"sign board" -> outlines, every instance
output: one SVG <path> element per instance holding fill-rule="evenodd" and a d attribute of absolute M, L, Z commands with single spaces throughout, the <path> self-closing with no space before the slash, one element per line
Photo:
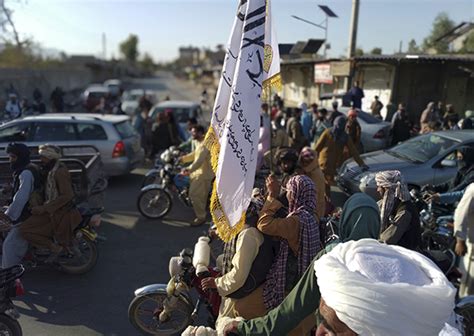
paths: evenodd
<path fill-rule="evenodd" d="M 318 84 L 332 84 L 333 82 L 333 78 L 331 74 L 331 65 L 328 63 L 323 63 L 319 64 L 315 64 L 315 83 Z"/>
<path fill-rule="evenodd" d="M 351 62 L 349 61 L 338 61 L 336 62 L 332 62 L 330 63 L 331 71 L 331 75 L 334 76 L 342 76 L 340 77 L 346 76 L 350 76 L 351 68 Z"/>

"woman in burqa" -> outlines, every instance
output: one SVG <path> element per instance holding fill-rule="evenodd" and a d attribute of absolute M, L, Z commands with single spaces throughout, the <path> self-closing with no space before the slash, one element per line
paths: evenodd
<path fill-rule="evenodd" d="M 367 238 L 378 239 L 381 225 L 379 209 L 376 202 L 369 195 L 358 193 L 351 196 L 346 202 L 343 208 L 341 218 L 337 228 L 339 238 L 328 245 L 322 251 L 318 253 L 304 273 L 299 281 L 279 306 L 268 312 L 265 316 L 241 322 L 234 322 L 234 326 L 238 329 L 238 334 L 265 335 L 271 335 L 275 334 L 306 335 L 318 324 L 315 312 L 318 312 L 320 295 L 314 268 L 314 262 L 338 244 L 354 240 L 358 240 Z"/>

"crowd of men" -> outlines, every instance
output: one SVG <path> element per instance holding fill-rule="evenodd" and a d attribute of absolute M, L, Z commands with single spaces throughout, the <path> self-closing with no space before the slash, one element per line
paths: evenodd
<path fill-rule="evenodd" d="M 266 104 L 262 104 L 258 167 L 259 171 L 269 168 L 270 172 L 265 181 L 265 188 L 255 189 L 246 216 L 246 227 L 231 241 L 225 244 L 221 277 L 202 279 L 202 287 L 206 290 L 216 289 L 223 299 L 216 327 L 218 332 L 246 335 L 306 335 L 317 329 L 316 335 L 459 335 L 453 313 L 456 291 L 446 277 L 421 249 L 421 228 L 418 211 L 413 202 L 403 176 L 396 170 L 377 172 L 375 179 L 381 200 L 377 202 L 365 194 L 355 194 L 345 202 L 338 225 L 339 239 L 326 246 L 324 238 L 323 218 L 334 211 L 330 192 L 337 170 L 345 159 L 352 157 L 364 169 L 368 168 L 359 155 L 360 141 L 360 126 L 357 120 L 358 110 L 352 107 L 347 117 L 340 112 L 336 102 L 330 112 L 312 105 L 310 113 L 305 103 L 291 113 L 283 112 L 276 96 L 272 109 Z M 431 186 L 439 192 L 432 196 L 432 202 L 460 202 L 455 215 L 456 254 L 467 257 L 463 260 L 467 271 L 472 251 L 471 239 L 474 209 L 474 148 L 466 147 L 456 152 L 460 170 L 454 180 L 444 186 Z M 189 160 L 199 152 L 198 159 L 194 159 L 192 168 L 208 171 L 205 191 L 210 190 L 212 177 L 208 159 L 209 153 L 201 141 L 199 150 L 191 154 Z M 461 289 L 462 295 L 472 294 L 472 275 L 466 277 Z"/>
<path fill-rule="evenodd" d="M 49 104 L 46 104 L 43 97 L 43 94 L 39 88 L 36 88 L 33 92 L 31 100 L 26 97 L 19 98 L 18 94 L 13 90 L 8 93 L 8 98 L 4 104 L 0 100 L 0 109 L 4 120 L 11 120 L 26 116 L 43 114 L 49 112 L 64 112 L 65 105 L 64 100 L 65 93 L 60 87 L 56 87 L 51 93 L 49 100 Z"/>

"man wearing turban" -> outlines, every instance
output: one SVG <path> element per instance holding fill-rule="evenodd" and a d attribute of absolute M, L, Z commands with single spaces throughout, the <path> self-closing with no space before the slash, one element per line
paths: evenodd
<path fill-rule="evenodd" d="M 319 302 L 319 311 L 322 319 L 315 336 L 327 336 L 331 335 L 344 336 L 388 336 L 411 335 L 416 336 L 453 335 L 462 335 L 455 327 L 456 323 L 454 312 L 456 290 L 442 272 L 431 260 L 416 252 L 399 246 L 387 245 L 372 239 L 364 239 L 340 244 L 329 252 L 314 262 L 314 271 L 318 289 L 313 298 L 315 302 Z M 275 314 L 271 312 L 262 321 L 259 328 L 252 328 L 252 320 L 231 323 L 225 331 L 240 335 L 270 335 L 267 328 L 282 320 L 298 319 L 298 316 L 286 316 L 282 314 Z M 271 336 L 285 335 L 285 331 L 273 330 Z"/>
<path fill-rule="evenodd" d="M 414 250 L 419 246 L 421 239 L 421 228 L 418 213 L 411 199 L 407 184 L 404 181 L 401 174 L 397 169 L 390 171 L 383 171 L 376 174 L 375 179 L 377 190 L 382 198 L 379 202 L 382 226 L 380 239 L 387 244 L 396 244 Z"/>
<path fill-rule="evenodd" d="M 45 202 L 43 205 L 34 207 L 31 210 L 32 216 L 27 219 L 20 228 L 20 232 L 24 239 L 37 248 L 48 248 L 52 253 L 47 262 L 54 262 L 62 252 L 67 248 L 71 246 L 72 240 L 73 230 L 81 222 L 81 216 L 78 210 L 74 207 L 73 202 L 74 195 L 71 178 L 68 169 L 64 164 L 60 162 L 61 154 L 61 150 L 59 147 L 47 144 L 39 147 L 39 153 L 41 164 L 46 176 L 45 195 Z"/>

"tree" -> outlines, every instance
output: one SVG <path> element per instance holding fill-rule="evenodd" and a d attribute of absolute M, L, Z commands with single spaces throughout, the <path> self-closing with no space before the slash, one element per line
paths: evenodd
<path fill-rule="evenodd" d="M 0 0 L 0 30 L 3 34 L 2 33 L 2 38 L 5 43 L 12 43 L 12 38 L 17 49 L 21 49 L 31 43 L 31 41 L 27 39 L 23 40 L 20 37 L 13 20 L 13 13 L 12 9 L 8 7 L 5 0 Z"/>
<path fill-rule="evenodd" d="M 417 44 L 415 40 L 416 39 L 411 39 L 408 44 L 408 53 L 419 53 L 420 51 L 420 49 Z"/>
<path fill-rule="evenodd" d="M 463 43 L 463 47 L 461 48 L 459 52 L 462 53 L 474 53 L 474 31 L 471 31 Z"/>
<path fill-rule="evenodd" d="M 427 51 L 430 49 L 434 49 L 438 54 L 447 53 L 449 52 L 449 43 L 445 41 L 440 41 L 439 38 L 446 34 L 450 31 L 455 27 L 455 23 L 451 20 L 446 12 L 442 12 L 438 14 L 433 23 L 433 26 L 429 36 L 424 39 L 423 46 L 423 51 Z"/>
<path fill-rule="evenodd" d="M 142 59 L 140 62 L 141 65 L 144 70 L 147 71 L 151 72 L 155 70 L 156 66 L 154 61 L 150 54 L 146 53 L 145 52 Z"/>
<path fill-rule="evenodd" d="M 364 52 L 362 48 L 356 48 L 355 53 L 354 57 L 355 55 L 355 57 L 359 57 L 364 55 Z"/>
<path fill-rule="evenodd" d="M 376 47 L 372 49 L 370 53 L 372 55 L 382 55 L 382 48 L 378 47 Z"/>
<path fill-rule="evenodd" d="M 128 38 L 119 45 L 119 48 L 121 53 L 126 60 L 135 63 L 137 60 L 139 53 L 138 48 L 138 44 L 139 40 L 137 35 L 131 34 L 130 34 Z"/>

